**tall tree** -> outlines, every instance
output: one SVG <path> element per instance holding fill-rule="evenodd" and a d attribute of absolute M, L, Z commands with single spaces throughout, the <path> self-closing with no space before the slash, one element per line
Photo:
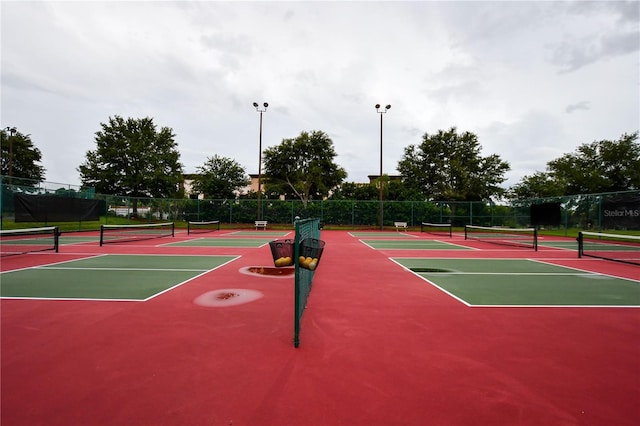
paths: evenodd
<path fill-rule="evenodd" d="M 127 195 L 134 197 L 176 197 L 179 192 L 179 185 L 183 180 L 182 165 L 179 161 L 180 156 L 171 128 L 163 127 L 158 131 L 151 118 L 136 119 L 130 118 L 126 120 L 119 116 L 109 118 L 108 123 L 101 123 L 101 130 L 95 133 L 96 150 L 87 151 L 85 162 L 78 167 L 83 185 L 96 187 L 97 193 Z"/>
<path fill-rule="evenodd" d="M 198 167 L 197 175 L 194 177 L 193 188 L 195 192 L 203 194 L 208 198 L 218 198 L 223 199 L 236 197 L 236 192 L 242 188 L 249 185 L 251 181 L 244 168 L 235 161 L 229 158 L 216 155 L 207 159 L 203 166 Z"/>
<path fill-rule="evenodd" d="M 329 197 L 333 200 L 377 200 L 379 196 L 379 191 L 376 185 L 369 183 L 365 184 L 361 184 L 353 182 L 345 182 L 338 187 Z"/>
<path fill-rule="evenodd" d="M 0 174 L 11 177 L 14 184 L 18 182 L 13 178 L 21 178 L 20 185 L 30 186 L 42 182 L 44 178 L 45 171 L 44 167 L 37 163 L 41 162 L 42 158 L 41 150 L 34 146 L 29 135 L 22 134 L 15 128 L 7 128 L 1 130 L 1 134 L 0 145 L 1 149 L 0 166 Z"/>
<path fill-rule="evenodd" d="M 546 171 L 523 177 L 521 181 L 510 189 L 510 196 L 517 198 L 543 197 L 621 191 L 640 189 L 640 144 L 638 140 L 639 132 L 622 135 L 619 140 L 603 140 L 582 144 L 572 153 L 568 153 L 547 163 Z"/>
<path fill-rule="evenodd" d="M 565 195 L 604 192 L 609 192 L 640 189 L 640 145 L 638 141 L 638 132 L 631 134 L 623 134 L 619 140 L 602 140 L 580 145 L 574 153 L 565 154 L 559 158 L 548 163 L 548 169 L 554 180 L 564 186 Z"/>
<path fill-rule="evenodd" d="M 440 130 L 435 134 L 431 135 L 425 133 L 421 144 L 407 146 L 397 167 L 408 186 L 421 192 L 427 200 L 452 200 L 475 201 L 502 195 L 506 191 L 498 185 L 505 181 L 504 175 L 510 168 L 509 164 L 501 159 L 497 153 L 486 157 L 481 156 L 481 147 L 475 134 L 468 132 L 460 133 L 453 127 L 446 131 Z"/>
<path fill-rule="evenodd" d="M 564 187 L 552 178 L 552 177 L 549 173 L 541 172 L 537 172 L 532 175 L 524 176 L 519 183 L 512 186 L 509 190 L 509 197 L 517 199 L 520 198 L 542 198 L 563 195 L 564 191 Z"/>
<path fill-rule="evenodd" d="M 347 175 L 346 171 L 335 163 L 334 159 L 337 155 L 333 146 L 333 141 L 323 131 L 314 131 L 310 132 L 302 132 L 298 137 L 290 139 L 284 139 L 281 144 L 265 149 L 263 155 L 266 179 L 265 192 L 293 196 L 300 199 L 305 207 L 310 199 L 321 199 L 327 196 L 331 190 L 343 182 Z"/>

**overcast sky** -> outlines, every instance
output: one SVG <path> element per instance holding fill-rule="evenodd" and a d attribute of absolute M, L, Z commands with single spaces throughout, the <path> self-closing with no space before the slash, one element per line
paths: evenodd
<path fill-rule="evenodd" d="M 1 1 L 1 127 L 15 126 L 42 151 L 47 181 L 79 185 L 78 166 L 85 161 L 86 151 L 96 149 L 94 135 L 110 117 L 139 118 L 152 117 L 156 126 L 173 128 L 186 173 L 192 173 L 214 154 L 236 160 L 249 174 L 258 173 L 259 143 L 259 115 L 251 103 L 270 103 L 263 117 L 263 149 L 306 131 L 322 130 L 332 138 L 337 154 L 336 162 L 348 171 L 347 181 L 366 182 L 368 175 L 380 173 L 380 117 L 373 105 L 393 105 L 383 117 L 383 173 L 394 174 L 406 146 L 421 143 L 423 134 L 453 127 L 477 134 L 485 156 L 497 153 L 512 166 L 504 186 L 514 185 L 525 175 L 545 170 L 547 162 L 594 140 L 613 139 L 640 129 L 640 2 L 601 2 L 495 1 L 335 2 L 99 1 Z"/>

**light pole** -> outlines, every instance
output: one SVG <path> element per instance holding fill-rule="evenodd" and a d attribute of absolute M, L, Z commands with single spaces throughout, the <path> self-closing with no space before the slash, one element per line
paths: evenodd
<path fill-rule="evenodd" d="M 9 161 L 8 168 L 9 182 L 11 185 L 12 181 L 12 173 L 13 151 L 13 139 L 14 135 L 18 132 L 16 127 L 6 127 L 5 131 L 9 132 L 8 140 L 9 142 Z"/>
<path fill-rule="evenodd" d="M 259 157 L 258 180 L 258 203 L 257 220 L 261 220 L 262 211 L 261 200 L 261 174 L 262 140 L 262 117 L 263 113 L 267 111 L 268 103 L 266 102 L 263 103 L 263 108 L 262 110 L 257 102 L 253 102 L 253 106 L 255 107 L 257 112 L 259 112 L 260 116 L 259 133 Z"/>
<path fill-rule="evenodd" d="M 387 105 L 381 110 L 381 104 L 375 104 L 376 112 L 380 114 L 380 160 L 379 183 L 379 219 L 380 229 L 383 230 L 384 229 L 383 222 L 383 182 L 382 178 L 383 170 L 383 116 L 391 107 L 391 105 Z"/>

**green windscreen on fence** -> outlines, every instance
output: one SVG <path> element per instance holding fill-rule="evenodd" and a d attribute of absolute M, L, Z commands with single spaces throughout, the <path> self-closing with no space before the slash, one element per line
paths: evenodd
<path fill-rule="evenodd" d="M 303 254 L 300 246 L 303 241 L 309 239 L 319 240 L 320 234 L 320 219 L 308 219 L 296 220 L 295 225 L 294 256 L 295 268 L 295 279 L 294 290 L 295 296 L 294 319 L 294 346 L 298 348 L 299 344 L 300 324 L 301 318 L 306 306 L 307 300 L 311 290 L 313 278 L 315 271 L 304 267 L 300 263 L 299 259 Z"/>

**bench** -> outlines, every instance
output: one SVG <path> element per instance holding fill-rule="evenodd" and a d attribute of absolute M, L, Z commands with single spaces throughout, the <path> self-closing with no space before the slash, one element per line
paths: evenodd
<path fill-rule="evenodd" d="M 406 232 L 407 228 L 407 222 L 394 222 L 397 232 L 398 231 L 401 229 L 405 230 Z"/>
<path fill-rule="evenodd" d="M 267 223 L 269 223 L 265 220 L 256 220 L 255 223 L 256 230 L 260 228 L 264 229 L 265 231 L 267 228 Z"/>

